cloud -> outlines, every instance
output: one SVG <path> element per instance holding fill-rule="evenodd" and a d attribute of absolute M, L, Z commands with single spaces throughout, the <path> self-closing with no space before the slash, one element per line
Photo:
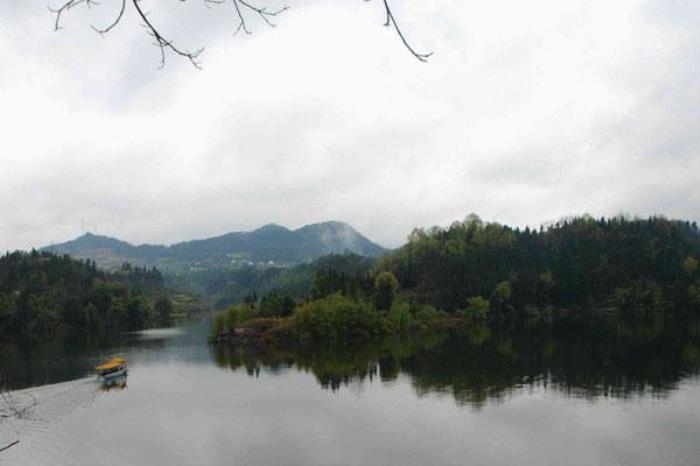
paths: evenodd
<path fill-rule="evenodd" d="M 109 1 L 93 11 L 75 10 L 65 17 L 64 30 L 54 34 L 44 5 L 21 2 L 0 5 L 0 51 L 5 61 L 0 73 L 0 159 L 4 168 L 0 173 L 0 249 L 40 246 L 79 235 L 82 226 L 135 242 L 173 242 L 276 222 L 292 227 L 332 218 L 348 221 L 374 239 L 391 246 L 399 244 L 413 227 L 448 223 L 474 211 L 488 219 L 530 226 L 569 214 L 611 215 L 622 211 L 700 219 L 697 183 L 700 115 L 699 8 L 685 1 L 583 0 L 396 2 L 395 13 L 416 49 L 436 52 L 428 65 L 416 62 L 383 23 L 381 5 L 376 2 L 299 2 L 270 29 L 256 23 L 254 35 L 231 37 L 236 18 L 226 8 L 206 9 L 198 2 L 173 3 L 153 0 L 145 3 L 158 23 L 185 48 L 207 45 L 202 72 L 169 55 L 164 70 L 157 70 L 159 55 L 132 16 L 102 40 L 87 26 L 107 20 Z"/>

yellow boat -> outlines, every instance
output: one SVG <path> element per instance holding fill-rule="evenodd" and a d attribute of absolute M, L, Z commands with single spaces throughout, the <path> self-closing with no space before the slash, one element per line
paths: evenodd
<path fill-rule="evenodd" d="M 127 374 L 127 359 L 119 357 L 115 357 L 95 367 L 96 372 L 101 379 L 106 380 L 124 376 Z"/>

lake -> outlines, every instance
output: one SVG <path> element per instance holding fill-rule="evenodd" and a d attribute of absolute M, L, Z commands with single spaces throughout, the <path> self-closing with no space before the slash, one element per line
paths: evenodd
<path fill-rule="evenodd" d="M 396 338 L 364 344 L 314 346 L 277 350 L 248 347 L 211 347 L 205 343 L 209 323 L 205 320 L 177 327 L 124 335 L 112 343 L 56 342 L 30 346 L 7 345 L 2 358 L 13 391 L 8 395 L 17 406 L 32 406 L 22 418 L 0 422 L 0 439 L 4 444 L 18 437 L 21 443 L 0 454 L 0 464 L 17 465 L 419 465 L 437 464 L 532 465 L 700 465 L 700 322 L 561 322 L 551 327 L 531 325 L 512 328 L 479 326 L 440 335 Z M 99 361 L 118 352 L 130 360 L 127 380 L 108 389 L 95 381 L 90 369 Z"/>

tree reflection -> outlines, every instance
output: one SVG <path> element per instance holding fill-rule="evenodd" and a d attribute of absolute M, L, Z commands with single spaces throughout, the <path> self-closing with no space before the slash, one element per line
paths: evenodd
<path fill-rule="evenodd" d="M 523 389 L 542 388 L 553 389 L 568 396 L 589 398 L 646 396 L 665 397 L 682 381 L 698 375 L 700 366 L 700 321 L 684 322 L 657 319 L 645 322 L 601 318 L 583 320 L 566 319 L 549 325 L 499 327 L 482 324 L 445 334 L 393 337 L 370 343 L 328 346 L 314 345 L 287 348 L 230 346 L 212 346 L 212 355 L 218 365 L 236 370 L 243 369 L 251 376 L 258 377 L 264 371 L 273 373 L 291 368 L 313 374 L 323 388 L 337 390 L 351 383 L 379 380 L 390 383 L 402 375 L 408 375 L 418 396 L 449 393 L 458 404 L 479 407 L 488 402 L 498 402 Z"/>

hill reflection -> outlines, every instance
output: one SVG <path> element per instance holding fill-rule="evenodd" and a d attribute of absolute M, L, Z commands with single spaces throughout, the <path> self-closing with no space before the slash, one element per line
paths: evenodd
<path fill-rule="evenodd" d="M 236 370 L 243 369 L 252 376 L 259 376 L 262 370 L 274 372 L 291 368 L 312 373 L 323 388 L 337 390 L 351 383 L 380 380 L 390 382 L 401 376 L 409 377 L 416 392 L 419 396 L 436 393 L 450 394 L 459 405 L 481 406 L 487 402 L 496 402 L 506 399 L 513 391 L 542 387 L 573 397 L 596 398 L 600 396 L 626 398 L 637 396 L 666 397 L 685 379 L 697 377 L 700 367 L 700 320 L 689 322 L 672 322 L 661 320 L 646 322 L 632 322 L 609 319 L 578 321 L 570 319 L 548 326 L 520 326 L 508 328 L 483 325 L 445 334 L 394 338 L 369 343 L 348 345 L 313 345 L 285 349 L 265 347 L 212 347 L 212 356 L 218 366 Z"/>

